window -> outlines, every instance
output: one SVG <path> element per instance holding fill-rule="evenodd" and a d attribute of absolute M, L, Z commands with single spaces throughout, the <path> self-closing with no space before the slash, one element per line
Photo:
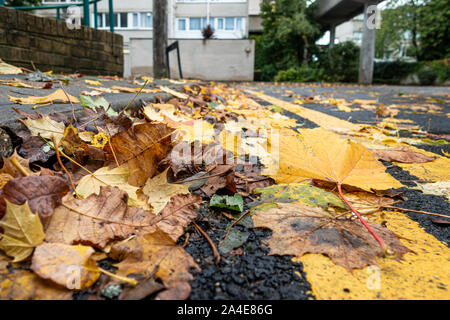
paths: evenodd
<path fill-rule="evenodd" d="M 200 31 L 210 25 L 212 29 L 214 29 L 220 33 L 216 34 L 219 38 L 223 36 L 227 38 L 228 37 L 242 37 L 245 29 L 245 18 L 241 17 L 210 17 L 209 19 L 205 17 L 185 17 L 181 18 L 176 18 L 175 25 L 178 32 L 183 32 L 182 36 L 193 37 L 201 37 Z"/>
<path fill-rule="evenodd" d="M 153 28 L 153 24 L 152 15 L 151 13 L 141 13 L 141 27 L 145 29 L 149 29 Z"/>
<path fill-rule="evenodd" d="M 223 30 L 224 28 L 224 20 L 223 18 L 219 18 L 218 20 L 217 18 L 218 22 L 217 29 L 219 30 Z"/>
<path fill-rule="evenodd" d="M 235 22 L 234 18 L 225 18 L 225 30 L 234 30 L 234 20 Z"/>
<path fill-rule="evenodd" d="M 119 29 L 153 29 L 153 18 L 151 12 L 146 12 L 132 13 L 122 12 L 114 14 L 114 26 Z M 98 26 L 99 28 L 106 29 L 110 27 L 109 13 L 99 13 L 97 16 Z"/>
<path fill-rule="evenodd" d="M 128 28 L 128 13 L 122 13 L 118 14 L 120 15 L 120 27 L 123 28 Z"/>
<path fill-rule="evenodd" d="M 189 30 L 201 30 L 201 18 L 190 18 L 189 21 Z"/>
<path fill-rule="evenodd" d="M 132 13 L 132 24 L 133 28 L 138 28 L 139 26 L 139 13 Z"/>
<path fill-rule="evenodd" d="M 186 19 L 178 19 L 178 30 L 183 31 L 187 30 L 186 29 Z"/>

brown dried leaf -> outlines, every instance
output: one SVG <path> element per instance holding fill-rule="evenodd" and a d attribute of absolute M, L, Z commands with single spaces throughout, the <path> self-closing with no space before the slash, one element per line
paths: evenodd
<path fill-rule="evenodd" d="M 256 207 L 252 216 L 255 227 L 263 227 L 273 230 L 273 235 L 267 242 L 270 248 L 270 255 L 293 255 L 300 257 L 306 253 L 318 253 L 326 255 L 335 263 L 349 269 L 362 268 L 368 265 L 376 265 L 376 258 L 384 255 L 383 251 L 373 237 L 359 221 L 342 218 L 335 218 L 322 209 L 309 207 L 296 203 L 278 203 L 267 206 Z M 376 223 L 369 222 L 370 226 L 397 255 L 396 259 L 399 260 L 409 249 L 403 246 L 394 234 L 388 229 Z"/>
<path fill-rule="evenodd" d="M 209 172 L 210 176 L 204 185 L 199 189 L 202 191 L 209 197 L 216 193 L 216 191 L 220 189 L 225 188 L 229 190 L 234 193 L 237 193 L 235 181 L 235 175 L 233 165 L 217 165 L 214 169 Z"/>
<path fill-rule="evenodd" d="M 193 220 L 197 217 L 196 211 L 200 206 L 202 199 L 200 196 L 192 194 L 180 194 L 172 197 L 169 202 L 159 214 L 151 222 L 155 225 L 152 227 L 147 227 L 141 232 L 153 232 L 158 228 L 164 232 L 176 242 L 180 236 L 184 234 L 184 229 Z"/>
<path fill-rule="evenodd" d="M 170 145 L 172 129 L 163 124 L 144 123 L 136 125 L 129 129 L 121 132 L 112 137 L 109 144 L 105 146 L 105 150 L 108 154 L 109 160 L 114 161 L 114 153 L 120 165 L 127 165 L 131 173 L 129 178 L 128 183 L 135 186 L 142 186 L 149 177 L 153 177 L 156 173 L 158 163 L 166 156 L 169 145 Z"/>
<path fill-rule="evenodd" d="M 106 186 L 101 186 L 99 194 L 93 194 L 86 198 L 81 200 L 76 199 L 64 200 L 62 205 L 57 208 L 51 220 L 46 232 L 46 241 L 69 244 L 83 244 L 92 246 L 102 249 L 111 241 L 124 239 L 136 232 L 139 226 L 150 226 L 154 215 L 147 211 L 134 207 L 127 206 L 128 195 L 123 191 L 116 187 Z"/>
<path fill-rule="evenodd" d="M 122 261 L 115 266 L 118 267 L 117 274 L 125 276 L 133 274 L 141 274 L 149 276 L 156 270 L 155 277 L 160 279 L 166 287 L 170 287 L 174 284 L 180 281 L 188 281 L 194 279 L 189 271 L 192 268 L 200 271 L 200 269 L 191 256 L 185 252 L 183 248 L 177 245 L 167 234 L 160 230 L 154 232 L 138 236 L 130 240 L 119 243 L 113 245 L 109 254 L 110 258 Z"/>
<path fill-rule="evenodd" d="M 391 162 L 410 163 L 423 163 L 432 161 L 439 157 L 432 157 L 413 151 L 406 147 L 398 147 L 400 148 L 380 149 L 373 149 L 371 150 L 374 154 L 377 159 L 379 160 Z"/>
<path fill-rule="evenodd" d="M 3 158 L 4 163 L 2 168 L 0 169 L 0 173 L 5 173 L 10 175 L 16 178 L 17 177 L 23 177 L 29 175 L 38 175 L 38 173 L 35 173 L 29 169 L 29 160 L 20 157 L 15 150 L 12 156 L 8 158 Z M 16 164 L 18 163 L 19 165 Z"/>
<path fill-rule="evenodd" d="M 6 208 L 5 199 L 14 204 L 21 205 L 28 201 L 29 207 L 33 213 L 38 213 L 44 224 L 52 215 L 56 207 L 61 204 L 62 197 L 70 191 L 70 190 L 64 179 L 56 176 L 45 175 L 41 176 L 32 176 L 16 178 L 8 182 L 0 192 L 0 218 L 4 215 Z"/>

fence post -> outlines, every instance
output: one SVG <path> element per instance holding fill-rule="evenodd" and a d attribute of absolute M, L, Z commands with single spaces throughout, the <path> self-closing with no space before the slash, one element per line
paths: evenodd
<path fill-rule="evenodd" d="M 94 2 L 94 25 L 95 29 L 98 29 L 98 13 L 97 2 Z"/>
<path fill-rule="evenodd" d="M 110 30 L 113 34 L 114 30 L 114 13 L 113 4 L 113 0 L 109 0 L 109 16 L 110 26 Z"/>
<path fill-rule="evenodd" d="M 83 6 L 84 12 L 83 10 L 84 24 L 85 26 L 90 27 L 90 21 L 89 4 L 89 0 L 83 0 Z"/>

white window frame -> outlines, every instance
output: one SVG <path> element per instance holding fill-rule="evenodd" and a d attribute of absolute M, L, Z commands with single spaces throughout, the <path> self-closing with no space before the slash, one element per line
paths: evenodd
<path fill-rule="evenodd" d="M 115 30 L 153 30 L 153 13 L 151 12 L 116 12 L 113 14 L 117 14 L 118 19 L 117 20 L 117 27 L 114 27 Z M 107 30 L 111 27 L 107 26 L 106 25 L 106 16 L 110 14 L 108 13 L 103 12 L 98 12 L 98 14 L 101 15 L 102 22 L 100 27 L 99 25 L 99 29 L 106 30 Z M 149 14 L 150 13 L 151 14 L 152 24 L 151 22 L 151 27 L 143 27 L 142 18 L 143 15 Z M 127 13 L 127 17 L 128 25 L 127 27 L 122 27 L 121 24 L 121 14 L 123 13 Z M 133 14 L 138 14 L 138 25 L 137 27 L 133 25 Z M 92 19 L 95 19 L 94 14 L 91 15 Z"/>
<path fill-rule="evenodd" d="M 210 17 L 210 19 L 213 19 L 213 23 L 208 23 L 212 20 L 204 22 L 205 17 L 175 17 L 174 21 L 175 21 L 174 25 L 175 35 L 176 38 L 189 38 L 194 39 L 203 38 L 202 34 L 202 30 L 209 24 L 211 24 L 211 26 L 214 30 L 214 34 L 216 39 L 240 39 L 245 37 L 246 27 L 246 16 L 239 16 L 235 17 Z M 197 18 L 201 19 L 201 30 L 190 30 L 190 18 Z M 233 18 L 233 30 L 225 30 L 226 22 L 226 18 Z M 185 24 L 186 30 L 179 30 L 179 20 L 185 20 Z M 219 20 L 223 20 L 223 29 L 219 29 Z M 241 28 L 237 30 L 238 19 L 241 19 Z"/>

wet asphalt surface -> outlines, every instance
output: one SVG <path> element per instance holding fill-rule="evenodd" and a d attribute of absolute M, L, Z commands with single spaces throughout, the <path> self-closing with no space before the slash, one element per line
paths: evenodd
<path fill-rule="evenodd" d="M 192 226 L 186 231 L 191 235 L 184 250 L 190 253 L 202 270 L 194 275 L 190 300 L 214 299 L 219 300 L 241 299 L 246 300 L 260 299 L 264 300 L 277 299 L 299 300 L 314 299 L 301 263 L 292 263 L 292 256 L 268 256 L 269 249 L 263 242 L 270 237 L 272 231 L 265 229 L 254 229 L 238 225 L 233 228 L 248 234 L 248 238 L 240 248 L 229 253 L 221 255 L 221 263 L 214 262 L 212 249 L 204 237 L 198 234 Z M 434 103 L 444 108 L 440 114 L 430 114 L 401 112 L 396 118 L 401 119 L 411 119 L 425 130 L 438 134 L 450 134 L 450 122 L 446 114 L 450 112 L 450 89 L 443 87 L 411 87 L 377 86 L 361 87 L 356 85 L 324 87 L 301 85 L 280 85 L 256 83 L 244 84 L 233 84 L 243 89 L 247 88 L 265 93 L 287 101 L 293 101 L 300 96 L 305 97 L 319 95 L 349 100 L 356 99 L 376 99 L 385 104 L 421 104 L 430 103 L 430 97 L 436 99 Z M 403 188 L 403 195 L 409 199 L 398 206 L 410 209 L 430 211 L 450 216 L 450 208 L 444 197 L 425 195 L 418 191 Z M 33 112 L 29 106 L 14 105 L 7 100 L 7 95 L 20 96 L 11 91 L 22 92 L 27 95 L 43 95 L 41 90 L 28 89 L 0 86 L 0 123 L 14 128 L 18 124 L 14 120 L 19 117 L 11 110 L 13 106 L 27 112 Z M 231 220 L 217 212 L 211 211 L 205 203 L 199 213 L 199 224 L 217 246 L 221 241 Z M 336 107 L 317 104 L 307 104 L 306 107 L 319 111 L 356 123 L 372 123 L 378 119 L 373 112 L 364 110 L 352 112 L 349 120 L 349 113 L 338 111 Z M 450 237 L 448 227 L 435 224 L 430 217 L 418 214 L 408 213 L 409 217 L 417 222 L 428 232 L 449 245 Z M 104 97 L 119 109 L 131 100 L 134 94 L 105 94 Z M 390 163 L 384 163 L 394 177 L 401 180 L 414 180 L 418 178 Z M 82 90 L 87 90 L 83 80 L 90 77 L 85 77 L 72 83 L 67 90 L 70 94 L 78 97 Z M 68 105 L 57 105 L 57 110 L 53 107 L 42 107 L 37 110 L 44 113 L 58 111 L 70 114 L 72 106 Z M 418 147 L 443 155 L 443 151 L 450 152 L 449 144 L 436 146 L 422 145 Z M 315 124 L 294 114 L 287 112 L 285 114 L 297 120 L 301 128 L 315 128 Z M 154 101 L 154 94 L 141 94 L 135 106 L 140 106 L 145 100 Z M 115 85 L 119 85 L 137 87 L 126 81 L 114 82 Z M 177 243 L 185 245 L 185 235 Z M 164 94 L 159 94 L 166 101 L 169 97 Z M 110 87 L 112 82 L 105 82 L 105 87 Z M 84 299 L 83 295 L 77 295 L 76 299 Z M 405 183 L 414 187 L 415 183 Z M 258 100 L 263 105 L 269 104 Z M 79 111 L 82 106 L 75 106 Z M 55 90 L 51 89 L 47 94 Z"/>

